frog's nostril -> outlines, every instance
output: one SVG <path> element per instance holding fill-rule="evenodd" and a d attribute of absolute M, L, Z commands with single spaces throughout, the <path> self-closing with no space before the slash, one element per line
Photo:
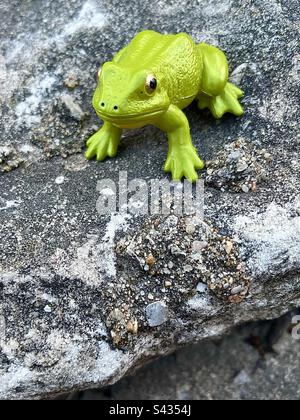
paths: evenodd
<path fill-rule="evenodd" d="M 101 104 L 101 107 L 105 107 L 105 103 L 103 101 Z"/>
<path fill-rule="evenodd" d="M 117 111 L 118 110 L 118 106 L 114 106 L 114 110 Z"/>

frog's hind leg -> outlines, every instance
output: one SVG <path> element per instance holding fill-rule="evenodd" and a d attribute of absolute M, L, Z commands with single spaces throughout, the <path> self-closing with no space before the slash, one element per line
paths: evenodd
<path fill-rule="evenodd" d="M 203 75 L 200 93 L 198 97 L 198 105 L 201 110 L 208 108 L 212 113 L 214 117 L 219 119 L 226 113 L 231 113 L 237 116 L 242 116 L 244 111 L 239 101 L 244 95 L 243 91 L 228 81 L 229 76 L 228 69 L 228 63 L 225 55 L 222 51 L 215 47 L 204 44 L 200 44 L 198 47 L 199 54 L 201 54 L 203 65 Z"/>
<path fill-rule="evenodd" d="M 237 116 L 241 116 L 245 113 L 239 101 L 245 94 L 238 88 L 232 84 L 228 82 L 225 87 L 223 91 L 217 96 L 212 97 L 202 93 L 198 98 L 198 107 L 202 110 L 208 108 L 216 119 L 222 118 L 225 113 L 231 113 Z"/>

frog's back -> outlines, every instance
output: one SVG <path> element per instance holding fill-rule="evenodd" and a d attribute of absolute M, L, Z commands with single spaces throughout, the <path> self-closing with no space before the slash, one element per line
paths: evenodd
<path fill-rule="evenodd" d="M 138 34 L 126 48 L 117 56 L 115 61 L 126 68 L 133 71 L 137 71 L 141 69 L 146 69 L 163 78 L 165 87 L 168 91 L 171 101 L 175 104 L 183 108 L 198 94 L 201 80 L 202 68 L 202 63 L 199 57 L 196 45 L 190 36 L 183 33 L 176 35 L 165 35 L 152 31 L 145 31 Z"/>

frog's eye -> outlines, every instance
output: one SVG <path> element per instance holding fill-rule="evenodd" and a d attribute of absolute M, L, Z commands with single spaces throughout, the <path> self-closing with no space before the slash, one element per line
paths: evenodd
<path fill-rule="evenodd" d="M 149 94 L 153 94 L 155 91 L 157 87 L 157 80 L 155 76 L 153 75 L 149 75 L 146 80 L 146 92 Z"/>

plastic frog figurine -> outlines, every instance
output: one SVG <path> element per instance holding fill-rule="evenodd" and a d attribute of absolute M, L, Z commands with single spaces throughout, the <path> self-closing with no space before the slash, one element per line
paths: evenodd
<path fill-rule="evenodd" d="M 200 158 L 192 142 L 188 120 L 182 110 L 197 99 L 200 111 L 208 107 L 215 118 L 221 118 L 227 111 L 240 117 L 244 112 L 238 100 L 244 93 L 228 81 L 228 63 L 224 53 L 215 47 L 205 44 L 196 45 L 190 36 L 183 33 L 176 35 L 164 35 L 151 31 L 145 31 L 138 34 L 129 45 L 116 54 L 112 61 L 104 64 L 98 75 L 99 82 L 93 98 L 93 105 L 98 115 L 104 122 L 103 127 L 87 141 L 86 159 L 95 157 L 99 161 L 116 156 L 123 129 L 141 128 L 146 125 L 154 125 L 168 134 L 169 150 L 164 172 L 172 173 L 173 180 L 178 181 L 184 177 L 193 182 L 198 179 L 197 171 L 204 168 L 204 163 Z"/>

